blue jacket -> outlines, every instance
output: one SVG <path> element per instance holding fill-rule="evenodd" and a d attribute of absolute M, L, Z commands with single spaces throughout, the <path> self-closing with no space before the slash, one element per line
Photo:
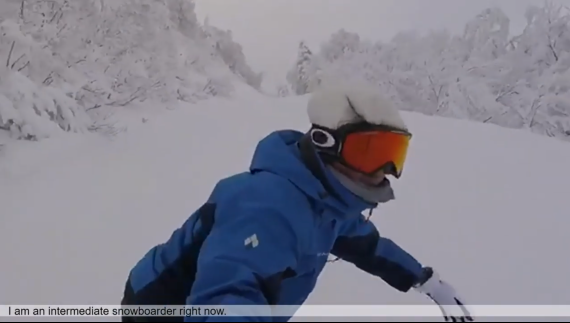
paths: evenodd
<path fill-rule="evenodd" d="M 361 269 L 381 278 L 392 287 L 404 292 L 410 289 L 420 278 L 422 270 L 421 264 L 391 240 L 381 237 L 373 223 L 365 220 L 361 212 L 374 207 L 351 193 L 323 167 L 328 180 L 342 198 L 344 203 L 324 192 L 323 184 L 309 170 L 301 160 L 297 141 L 304 135 L 299 132 L 286 130 L 272 133 L 258 143 L 249 171 L 221 180 L 215 187 L 208 201 L 174 232 L 168 241 L 151 249 L 130 273 L 131 303 L 142 304 L 241 305 L 264 305 L 268 304 L 301 305 L 313 290 L 329 254 L 339 257 Z M 227 318 L 218 321 L 263 321 L 263 318 Z M 186 321 L 204 321 L 203 317 L 185 317 Z M 217 321 L 221 317 L 210 317 L 206 321 Z M 278 319 L 287 321 L 289 317 Z"/>

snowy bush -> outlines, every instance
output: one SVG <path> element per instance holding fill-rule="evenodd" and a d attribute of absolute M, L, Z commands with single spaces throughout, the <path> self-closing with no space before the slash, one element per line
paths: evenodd
<path fill-rule="evenodd" d="M 299 48 L 297 62 L 287 75 L 287 80 L 297 94 L 305 94 L 324 83 L 336 79 L 363 79 L 373 84 L 396 102 L 401 109 L 435 115 L 472 120 L 514 128 L 527 128 L 534 132 L 570 140 L 570 14 L 567 9 L 547 3 L 542 7 L 529 7 L 526 13 L 527 25 L 522 34 L 510 37 L 508 17 L 498 8 L 486 9 L 467 24 L 462 35 L 452 35 L 446 31 L 436 32 L 425 35 L 409 32 L 399 33 L 388 43 L 371 43 L 361 40 L 358 35 L 342 30 L 332 35 L 329 41 L 322 45 L 319 52 L 313 52 L 302 43 Z"/>
<path fill-rule="evenodd" d="M 37 140 L 49 137 L 54 131 L 83 131 L 90 120 L 83 109 L 79 106 L 75 100 L 65 95 L 60 91 L 52 87 L 44 87 L 35 83 L 19 72 L 0 71 L 0 130 L 6 130 L 20 139 Z"/>
<path fill-rule="evenodd" d="M 261 76 L 253 72 L 246 62 L 240 46 L 233 41 L 230 33 L 199 24 L 195 15 L 193 0 L 179 0 L 3 0 L 0 9 L 0 99 L 3 103 L 0 109 L 0 128 L 19 138 L 38 139 L 47 137 L 53 131 L 82 131 L 99 128 L 94 126 L 102 115 L 108 116 L 108 112 L 100 112 L 103 108 L 110 109 L 123 107 L 145 101 L 160 106 L 175 100 L 194 102 L 214 96 L 230 95 L 233 82 L 244 81 L 254 87 L 259 87 Z"/>

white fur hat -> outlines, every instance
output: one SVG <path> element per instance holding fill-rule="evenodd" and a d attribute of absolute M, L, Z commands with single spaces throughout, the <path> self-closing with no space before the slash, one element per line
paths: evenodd
<path fill-rule="evenodd" d="M 363 121 L 374 124 L 391 126 L 403 130 L 408 130 L 408 129 L 397 108 L 379 93 L 379 90 L 365 83 L 340 83 L 335 85 L 328 85 L 321 88 L 314 92 L 309 100 L 307 108 L 308 115 L 310 123 L 332 129 L 336 129 L 345 124 Z"/>

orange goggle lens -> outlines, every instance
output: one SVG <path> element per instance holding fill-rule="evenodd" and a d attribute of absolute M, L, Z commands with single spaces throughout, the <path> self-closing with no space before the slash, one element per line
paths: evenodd
<path fill-rule="evenodd" d="M 395 132 L 377 131 L 371 131 L 367 132 L 357 132 L 348 134 L 346 137 L 342 147 L 341 155 L 345 162 L 357 170 L 367 174 L 371 174 L 381 169 L 389 163 L 393 163 L 396 169 L 396 176 L 400 176 L 403 168 L 406 157 L 410 139 L 410 135 Z"/>

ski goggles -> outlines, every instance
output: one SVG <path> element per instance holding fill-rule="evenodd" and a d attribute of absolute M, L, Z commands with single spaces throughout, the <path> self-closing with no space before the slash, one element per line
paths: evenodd
<path fill-rule="evenodd" d="M 406 158 L 409 144 L 412 136 L 409 132 L 400 130 L 386 126 L 372 125 L 365 123 L 344 126 L 336 130 L 332 130 L 318 126 L 313 126 L 311 133 L 311 137 L 314 144 L 322 151 L 331 155 L 345 166 L 356 171 L 367 175 L 371 175 L 381 170 L 398 178 L 401 176 Z"/>

